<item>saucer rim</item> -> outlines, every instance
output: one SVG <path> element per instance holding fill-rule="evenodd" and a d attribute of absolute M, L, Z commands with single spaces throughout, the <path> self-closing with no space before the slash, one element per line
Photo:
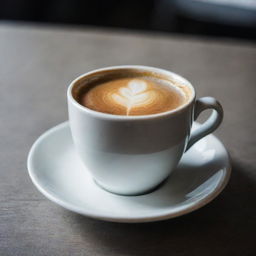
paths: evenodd
<path fill-rule="evenodd" d="M 28 172 L 32 182 L 35 186 L 45 197 L 64 208 L 87 217 L 89 217 L 100 220 L 112 222 L 127 223 L 141 223 L 148 222 L 161 221 L 169 219 L 178 217 L 192 212 L 208 204 L 220 194 L 226 186 L 230 178 L 232 170 L 231 163 L 231 158 L 227 150 L 221 141 L 213 134 L 206 135 L 218 141 L 226 154 L 226 160 L 227 164 L 225 167 L 225 174 L 222 175 L 221 179 L 216 187 L 213 191 L 202 198 L 198 201 L 187 204 L 185 206 L 181 206 L 174 209 L 174 211 L 164 214 L 159 213 L 145 216 L 143 217 L 113 217 L 113 215 L 104 213 L 105 214 L 98 214 L 94 212 L 85 210 L 87 208 L 83 208 L 74 205 L 56 196 L 43 187 L 43 186 L 40 182 L 36 177 L 36 173 L 32 165 L 33 155 L 34 157 L 35 150 L 47 137 L 59 130 L 67 128 L 70 122 L 66 121 L 49 129 L 42 134 L 37 139 L 33 144 L 29 152 L 27 160 L 27 166 Z M 200 125 L 200 124 L 195 121 L 196 125 Z"/>

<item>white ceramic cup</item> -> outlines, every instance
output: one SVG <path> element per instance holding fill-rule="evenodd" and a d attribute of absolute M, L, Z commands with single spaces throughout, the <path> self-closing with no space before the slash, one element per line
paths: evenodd
<path fill-rule="evenodd" d="M 81 75 L 70 84 L 67 94 L 68 100 L 69 122 L 73 139 L 76 149 L 87 168 L 98 185 L 107 190 L 114 193 L 126 195 L 136 195 L 145 193 L 153 189 L 164 181 L 176 167 L 184 152 L 190 148 L 194 143 L 203 137 L 212 132 L 219 126 L 223 118 L 223 111 L 221 106 L 216 99 L 209 97 L 205 97 L 195 100 L 195 91 L 191 83 L 182 77 L 172 72 L 157 68 L 152 67 L 131 65 L 132 66 L 117 66 L 100 69 Z M 189 100 L 183 105 L 173 110 L 157 114 L 138 116 L 124 116 L 108 114 L 92 110 L 79 104 L 74 97 L 74 91 L 86 81 L 103 74 L 106 72 L 124 72 L 134 70 L 144 72 L 149 72 L 166 76 L 188 87 L 191 92 Z M 214 109 L 209 118 L 198 128 L 190 134 L 192 123 L 204 109 Z"/>

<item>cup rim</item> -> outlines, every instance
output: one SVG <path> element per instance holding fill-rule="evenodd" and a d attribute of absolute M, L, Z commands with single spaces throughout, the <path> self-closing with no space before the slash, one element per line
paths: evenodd
<path fill-rule="evenodd" d="M 169 116 L 175 115 L 179 113 L 189 106 L 195 99 L 196 95 L 195 90 L 192 84 L 185 78 L 180 75 L 170 71 L 160 68 L 150 66 L 136 65 L 120 65 L 116 66 L 112 66 L 95 69 L 91 71 L 85 73 L 79 76 L 71 82 L 67 90 L 67 97 L 70 102 L 81 111 L 98 118 L 112 120 L 144 120 L 160 118 L 164 117 Z M 166 75 L 169 75 L 176 79 L 183 82 L 187 86 L 191 89 L 192 94 L 189 100 L 184 104 L 175 109 L 159 113 L 147 115 L 136 115 L 132 116 L 118 115 L 110 114 L 96 111 L 88 108 L 78 103 L 74 98 L 72 94 L 72 90 L 78 81 L 82 79 L 87 76 L 91 75 L 95 73 L 105 71 L 117 70 L 119 69 L 131 69 L 149 71 Z"/>

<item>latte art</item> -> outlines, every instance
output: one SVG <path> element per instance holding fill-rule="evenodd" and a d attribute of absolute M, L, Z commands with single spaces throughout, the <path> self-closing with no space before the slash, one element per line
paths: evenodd
<path fill-rule="evenodd" d="M 136 107 L 149 105 L 157 96 L 157 93 L 153 91 L 147 91 L 147 83 L 143 81 L 135 79 L 128 82 L 128 83 L 126 87 L 121 87 L 118 91 L 118 93 L 113 94 L 112 97 L 116 104 L 120 104 L 126 108 L 126 115 L 129 115 L 131 110 Z"/>
<path fill-rule="evenodd" d="M 118 115 L 124 115 L 128 116 L 133 115 L 146 115 L 160 113 L 174 109 L 184 103 L 185 99 L 180 91 L 170 84 L 166 84 L 153 80 L 141 78 L 122 78 L 102 83 L 93 87 L 79 97 L 79 103 L 91 109 L 101 112 Z"/>

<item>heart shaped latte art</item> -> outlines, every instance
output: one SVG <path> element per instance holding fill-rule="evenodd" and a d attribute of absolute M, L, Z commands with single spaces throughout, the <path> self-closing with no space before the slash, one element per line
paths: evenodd
<path fill-rule="evenodd" d="M 147 91 L 147 83 L 141 80 L 135 79 L 128 82 L 127 86 L 119 88 L 118 92 L 113 94 L 112 97 L 113 99 L 116 103 L 121 105 L 126 108 L 126 115 L 129 115 L 130 112 L 133 107 L 136 107 L 142 105 L 146 105 L 154 98 L 155 94 L 153 91 Z"/>

